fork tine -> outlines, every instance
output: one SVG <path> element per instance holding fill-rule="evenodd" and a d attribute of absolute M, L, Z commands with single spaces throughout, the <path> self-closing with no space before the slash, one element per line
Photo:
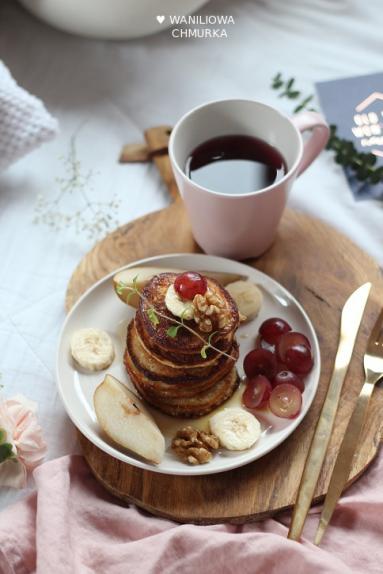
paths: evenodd
<path fill-rule="evenodd" d="M 376 344 L 382 342 L 383 338 L 383 309 L 382 309 L 375 323 L 369 339 L 367 348 L 367 352 L 371 352 L 375 347 Z"/>

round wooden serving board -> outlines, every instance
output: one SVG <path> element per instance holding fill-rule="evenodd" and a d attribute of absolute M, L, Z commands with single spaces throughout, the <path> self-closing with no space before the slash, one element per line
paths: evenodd
<path fill-rule="evenodd" d="M 80 441 L 84 455 L 95 476 L 109 492 L 129 503 L 134 503 L 151 513 L 178 521 L 206 524 L 228 521 L 238 523 L 260 519 L 290 508 L 294 504 L 304 463 L 330 378 L 337 348 L 341 308 L 352 291 L 366 281 L 371 281 L 373 286 L 343 391 L 327 456 L 316 490 L 315 501 L 319 501 L 326 493 L 332 468 L 349 417 L 363 381 L 362 359 L 368 337 L 383 301 L 383 284 L 379 269 L 374 261 L 340 233 L 318 220 L 287 209 L 282 220 L 276 240 L 271 249 L 260 258 L 249 263 L 277 280 L 295 295 L 310 316 L 319 337 L 322 359 L 322 373 L 318 392 L 311 408 L 302 423 L 290 437 L 275 450 L 253 463 L 229 472 L 198 477 L 169 476 L 142 470 L 116 460 L 100 450 L 80 434 Z M 155 160 L 171 191 L 174 202 L 167 208 L 143 217 L 120 228 L 100 242 L 85 256 L 72 276 L 68 289 L 66 302 L 68 310 L 84 291 L 96 281 L 115 269 L 138 259 L 159 254 L 200 251 L 192 237 L 186 214 L 172 179 L 167 156 L 159 156 Z M 381 438 L 383 403 L 383 389 L 375 388 L 367 419 L 349 480 L 349 485 L 361 475 L 376 455 Z M 152 129 L 145 134 L 150 148 L 163 143 L 160 129 Z"/>

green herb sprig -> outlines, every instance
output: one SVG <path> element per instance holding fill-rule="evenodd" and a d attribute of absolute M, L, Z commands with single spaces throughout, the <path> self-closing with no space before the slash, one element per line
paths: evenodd
<path fill-rule="evenodd" d="M 159 323 L 160 322 L 158 316 L 158 315 L 154 307 L 151 307 L 147 309 L 147 315 L 150 321 L 155 328 Z"/>
<path fill-rule="evenodd" d="M 350 176 L 354 177 L 359 181 L 364 182 L 368 184 L 375 185 L 383 181 L 383 167 L 376 167 L 377 158 L 374 154 L 370 153 L 359 152 L 352 141 L 342 138 L 337 135 L 337 125 L 330 125 L 330 137 L 326 149 L 333 151 L 335 155 L 334 160 L 349 172 Z M 293 114 L 304 110 L 317 111 L 315 108 L 308 106 L 315 96 L 312 94 L 304 96 L 301 91 L 296 88 L 294 78 L 284 79 L 280 72 L 272 79 L 271 88 L 280 92 L 279 97 L 284 97 L 291 100 L 298 100 L 300 97 L 300 101 L 293 110 Z"/>
<path fill-rule="evenodd" d="M 166 332 L 169 337 L 173 338 L 177 337 L 178 333 L 179 330 L 183 327 L 185 327 L 184 321 L 186 312 L 188 311 L 184 310 L 181 315 L 180 320 L 181 324 L 179 324 L 173 325 L 168 328 Z"/>
<path fill-rule="evenodd" d="M 176 337 L 180 328 L 184 328 L 203 342 L 200 353 L 203 359 L 207 359 L 207 351 L 211 349 L 222 355 L 235 361 L 236 359 L 231 355 L 214 346 L 212 342 L 213 337 L 219 332 L 216 331 L 211 333 L 206 341 L 199 333 L 184 322 L 184 315 L 181 316 L 180 320 L 162 313 L 151 305 L 148 300 L 137 287 L 137 275 L 133 280 L 133 284 L 132 286 L 122 281 L 117 284 L 116 290 L 119 295 L 123 294 L 127 289 L 129 292 L 127 302 L 132 294 L 136 294 L 144 301 L 150 305 L 146 312 L 149 319 L 155 328 L 159 323 L 159 317 L 166 319 L 173 323 L 166 331 L 167 335 L 173 338 Z"/>
<path fill-rule="evenodd" d="M 201 354 L 202 358 L 206 359 L 207 357 L 207 351 L 211 346 L 212 348 L 211 341 L 212 339 L 214 335 L 215 335 L 219 332 L 218 331 L 214 331 L 209 335 L 207 343 L 203 346 L 201 350 Z"/>
<path fill-rule="evenodd" d="M 280 98 L 285 97 L 289 99 L 296 100 L 302 96 L 301 90 L 296 89 L 295 84 L 295 79 L 291 78 L 287 80 L 284 80 L 281 73 L 278 73 L 272 80 L 272 88 L 276 90 L 281 90 L 279 96 Z M 302 98 L 302 99 L 293 110 L 293 113 L 297 113 L 307 108 L 310 111 L 317 111 L 313 108 L 308 108 L 308 104 L 313 100 L 314 96 L 313 93 L 309 95 Z"/>

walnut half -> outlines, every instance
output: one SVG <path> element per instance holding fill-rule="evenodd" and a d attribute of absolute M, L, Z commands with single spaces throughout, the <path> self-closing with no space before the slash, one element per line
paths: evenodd
<path fill-rule="evenodd" d="M 172 441 L 172 448 L 177 455 L 182 461 L 192 465 L 204 464 L 210 461 L 213 455 L 211 451 L 219 449 L 219 439 L 214 435 L 197 429 L 191 426 L 187 426 L 179 430 Z"/>
<path fill-rule="evenodd" d="M 213 330 L 214 322 L 220 329 L 225 327 L 227 323 L 227 314 L 224 301 L 215 294 L 209 289 L 204 295 L 198 294 L 193 298 L 194 312 L 194 319 L 201 331 L 209 333 Z"/>

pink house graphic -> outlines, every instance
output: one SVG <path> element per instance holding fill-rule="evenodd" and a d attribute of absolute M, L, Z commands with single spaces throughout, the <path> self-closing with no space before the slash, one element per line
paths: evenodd
<path fill-rule="evenodd" d="M 360 113 L 361 112 L 362 112 L 369 106 L 377 100 L 379 100 L 383 101 L 383 93 L 378 92 L 374 92 L 371 94 L 356 106 L 355 110 Z"/>
<path fill-rule="evenodd" d="M 358 104 L 355 108 L 356 112 L 361 115 L 354 116 L 354 121 L 358 121 L 358 125 L 360 126 L 360 122 L 363 124 L 368 124 L 364 127 L 356 127 L 352 128 L 355 137 L 362 137 L 359 133 L 363 130 L 367 130 L 366 137 L 369 133 L 370 129 L 372 133 L 369 135 L 376 135 L 380 137 L 371 139 L 377 139 L 372 145 L 382 145 L 381 142 L 382 125 L 379 120 L 377 114 L 373 112 L 371 113 L 364 111 L 371 105 L 379 101 L 383 102 L 383 93 L 377 91 L 372 93 Z M 371 151 L 373 154 L 379 157 L 383 157 L 383 151 L 374 147 Z M 373 123 L 376 125 L 370 126 L 371 116 L 373 116 Z M 380 114 L 383 115 L 383 110 Z M 363 138 L 362 140 L 362 146 L 363 144 Z"/>

